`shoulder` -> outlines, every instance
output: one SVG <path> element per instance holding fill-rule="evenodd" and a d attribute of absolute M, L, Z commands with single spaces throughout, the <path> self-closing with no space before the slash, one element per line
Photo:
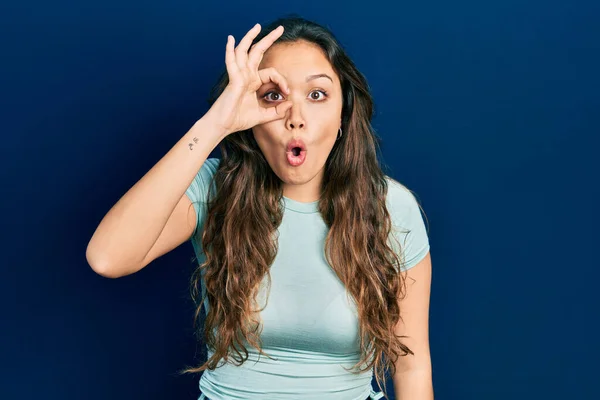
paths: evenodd
<path fill-rule="evenodd" d="M 196 179 L 200 181 L 199 183 L 204 186 L 210 185 L 212 179 L 216 172 L 219 166 L 220 162 L 220 158 L 208 158 L 201 167 L 197 174 Z"/>
<path fill-rule="evenodd" d="M 416 265 L 426 255 L 430 248 L 428 234 L 428 230 L 425 224 L 424 213 L 415 193 L 407 187 L 399 182 L 391 178 L 386 176 L 388 183 L 388 190 L 386 201 L 392 224 L 392 231 L 393 235 L 399 242 L 400 248 L 396 247 L 396 243 L 393 242 L 392 247 L 403 254 L 404 261 L 402 267 L 404 271 Z"/>
<path fill-rule="evenodd" d="M 424 221 L 424 217 L 425 213 L 416 194 L 405 185 L 387 175 L 386 178 L 388 185 L 388 190 L 386 198 L 386 203 L 393 225 L 403 231 L 406 230 L 411 231 L 414 229 L 420 229 Z"/>
<path fill-rule="evenodd" d="M 186 191 L 186 194 L 193 203 L 204 202 L 206 196 L 209 191 L 209 185 L 214 192 L 214 185 L 213 178 L 218 168 L 220 161 L 218 158 L 208 158 L 202 165 L 194 177 Z"/>
<path fill-rule="evenodd" d="M 214 175 L 220 163 L 220 159 L 218 158 L 208 158 L 202 166 L 201 171 L 211 176 Z"/>
<path fill-rule="evenodd" d="M 420 207 L 415 193 L 406 186 L 398 181 L 386 175 L 386 180 L 388 184 L 388 189 L 386 197 L 386 201 L 388 208 L 398 214 L 404 214 L 414 212 L 415 209 Z"/>

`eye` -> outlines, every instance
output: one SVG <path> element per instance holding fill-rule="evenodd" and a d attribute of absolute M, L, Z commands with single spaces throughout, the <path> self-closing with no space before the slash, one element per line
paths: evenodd
<path fill-rule="evenodd" d="M 315 100 L 322 101 L 322 99 L 327 97 L 328 96 L 326 91 L 322 90 L 315 90 L 316 91 L 312 91 L 310 94 L 311 99 Z M 322 96 L 320 97 L 316 96 L 318 97 L 316 98 L 312 95 L 316 93 L 322 93 Z"/>
<path fill-rule="evenodd" d="M 279 99 L 267 99 L 268 96 L 272 94 L 277 96 L 281 96 L 278 92 L 274 91 L 270 91 L 266 93 L 261 97 L 264 99 L 268 101 L 276 101 Z"/>
<path fill-rule="evenodd" d="M 267 92 L 260 97 L 268 102 L 271 102 L 281 100 L 281 95 L 278 91 L 272 90 Z M 313 100 L 318 101 L 316 102 L 323 101 L 327 96 L 328 98 L 328 94 L 326 91 L 318 89 L 311 92 L 310 91 L 309 97 Z M 270 95 L 277 96 L 276 98 L 273 97 L 269 98 Z M 320 97 L 318 94 L 319 92 L 321 95 Z M 317 94 L 316 96 L 314 95 Z"/>

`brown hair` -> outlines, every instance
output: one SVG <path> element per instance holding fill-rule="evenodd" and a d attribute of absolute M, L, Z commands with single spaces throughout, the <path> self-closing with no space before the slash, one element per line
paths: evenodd
<path fill-rule="evenodd" d="M 388 372 L 394 373 L 397 357 L 413 353 L 393 331 L 401 318 L 398 300 L 405 296 L 405 274 L 400 271 L 402 257 L 399 242 L 395 252 L 388 242 L 392 225 L 386 202 L 388 184 L 377 159 L 379 140 L 372 126 L 373 102 L 367 82 L 330 31 L 320 25 L 295 16 L 277 19 L 261 31 L 254 44 L 279 25 L 284 25 L 284 33 L 275 43 L 305 40 L 321 47 L 340 79 L 343 95 L 342 124 L 343 136 L 335 144 L 326 162 L 318 209 L 329 230 L 325 240 L 326 259 L 356 303 L 360 324 L 359 330 L 362 359 L 351 368 L 357 373 L 364 371 L 356 368 L 365 362 L 366 369 L 374 367 L 377 384 L 385 389 L 385 377 Z M 216 368 L 219 361 L 232 359 L 240 365 L 249 357 L 245 342 L 253 346 L 263 355 L 270 357 L 261 348 L 259 316 L 254 308 L 260 283 L 266 275 L 270 284 L 270 267 L 277 253 L 276 231 L 283 218 L 282 182 L 273 172 L 253 137 L 251 129 L 228 135 L 219 145 L 222 155 L 220 164 L 213 178 L 217 194 L 209 201 L 201 242 L 207 260 L 194 271 L 191 280 L 191 294 L 196 304 L 195 325 L 206 297 L 210 307 L 205 319 L 203 337 L 214 353 L 201 367 L 183 369 L 182 373 L 194 373 Z M 209 103 L 213 103 L 227 86 L 228 78 L 225 70 L 211 92 Z M 202 269 L 205 274 L 206 296 L 199 300 Z"/>

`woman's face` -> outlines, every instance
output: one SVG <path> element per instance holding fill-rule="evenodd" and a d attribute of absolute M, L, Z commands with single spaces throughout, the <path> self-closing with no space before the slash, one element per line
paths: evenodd
<path fill-rule="evenodd" d="M 259 104 L 265 107 L 271 107 L 289 99 L 293 103 L 284 118 L 255 126 L 252 130 L 256 141 L 273 171 L 283 182 L 283 196 L 302 202 L 311 202 L 320 198 L 320 190 L 325 163 L 336 141 L 338 130 L 341 126 L 342 98 L 341 85 L 338 77 L 319 46 L 304 41 L 289 43 L 274 44 L 264 55 L 259 69 L 274 67 L 286 80 L 291 92 L 286 95 L 277 85 L 271 82 L 260 87 L 257 93 Z M 304 162 L 300 165 L 292 165 L 288 160 L 286 145 L 292 139 L 301 139 L 307 148 Z M 329 78 L 324 76 L 314 77 L 325 73 Z"/>

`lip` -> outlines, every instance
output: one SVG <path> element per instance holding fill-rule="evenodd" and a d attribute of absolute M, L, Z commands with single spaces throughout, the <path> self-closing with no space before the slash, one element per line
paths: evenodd
<path fill-rule="evenodd" d="M 297 147 L 301 148 L 301 151 L 305 151 L 308 149 L 307 148 L 305 144 L 301 139 L 297 138 L 293 139 L 292 139 L 287 143 L 286 148 L 286 152 L 291 152 L 293 148 Z"/>
<path fill-rule="evenodd" d="M 298 138 L 289 140 L 286 146 L 286 159 L 289 165 L 294 167 L 298 167 L 304 163 L 306 159 L 307 148 L 304 142 Z M 297 147 L 301 149 L 299 155 L 295 156 L 292 149 Z"/>

